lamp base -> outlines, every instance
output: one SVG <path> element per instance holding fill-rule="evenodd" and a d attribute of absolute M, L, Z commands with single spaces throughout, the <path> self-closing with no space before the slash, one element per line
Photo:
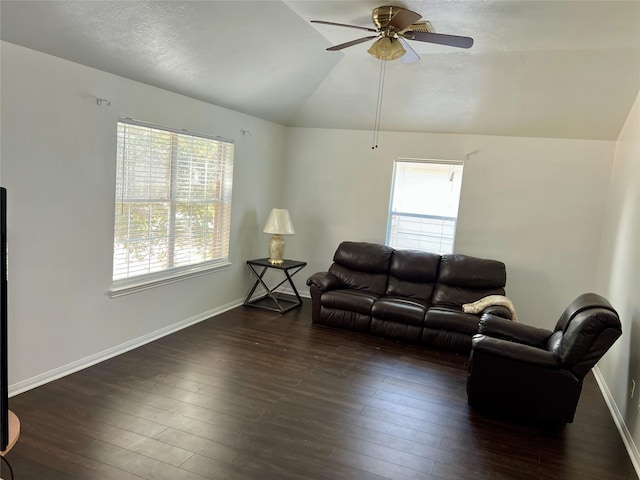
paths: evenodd
<path fill-rule="evenodd" d="M 278 234 L 274 234 L 269 241 L 269 262 L 273 264 L 280 264 L 284 263 L 284 259 L 285 241 L 283 237 Z"/>

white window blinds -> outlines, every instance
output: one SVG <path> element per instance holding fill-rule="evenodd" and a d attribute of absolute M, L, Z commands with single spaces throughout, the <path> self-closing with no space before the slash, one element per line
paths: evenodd
<path fill-rule="evenodd" d="M 387 244 L 395 248 L 421 250 L 441 254 L 453 253 L 454 240 L 462 181 L 463 166 L 462 162 L 448 162 L 421 160 L 395 160 L 387 232 Z"/>
<path fill-rule="evenodd" d="M 114 284 L 121 280 L 205 264 L 213 266 L 228 262 L 234 145 L 231 141 L 187 133 L 127 120 L 117 123 L 117 162 L 113 259 L 113 276 Z"/>

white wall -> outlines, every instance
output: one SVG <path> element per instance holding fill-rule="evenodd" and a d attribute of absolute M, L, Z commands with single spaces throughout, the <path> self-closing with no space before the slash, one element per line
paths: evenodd
<path fill-rule="evenodd" d="M 329 267 L 336 246 L 343 240 L 370 241 L 384 244 L 393 161 L 395 157 L 465 160 L 462 192 L 455 252 L 502 260 L 507 264 L 507 295 L 514 301 L 521 321 L 551 328 L 569 302 L 580 293 L 593 290 L 611 165 L 616 142 L 383 132 L 377 150 L 371 150 L 371 132 L 291 128 L 287 130 L 286 151 L 287 166 L 283 202 L 290 210 L 297 234 L 287 240 L 288 256 L 309 262 L 309 266 L 297 279 L 296 285 L 304 290 L 306 276 Z"/>
<path fill-rule="evenodd" d="M 249 278 L 245 260 L 256 256 L 264 249 L 261 225 L 280 194 L 276 186 L 283 156 L 284 130 L 281 126 L 3 42 L 1 46 L 1 181 L 8 191 L 9 291 L 9 380 L 15 392 L 54 371 L 64 371 L 66 367 L 180 322 L 197 319 L 235 304 L 245 296 Z M 116 125 L 117 117 L 128 117 L 153 123 L 236 139 L 234 172 L 230 267 L 224 270 L 113 299 L 107 295 L 111 282 L 115 167 Z M 110 100 L 111 107 L 96 105 L 96 96 Z M 241 129 L 253 132 L 243 137 Z"/>
<path fill-rule="evenodd" d="M 617 410 L 628 430 L 623 433 L 632 437 L 633 444 L 640 445 L 640 98 L 639 94 L 624 126 L 617 143 L 610 184 L 597 278 L 597 287 L 612 303 L 620 315 L 623 331 L 623 335 L 599 363 L 598 367 Z M 631 380 L 636 382 L 634 397 L 630 397 Z M 635 455 L 636 466 L 640 468 L 640 457 L 636 448 Z"/>

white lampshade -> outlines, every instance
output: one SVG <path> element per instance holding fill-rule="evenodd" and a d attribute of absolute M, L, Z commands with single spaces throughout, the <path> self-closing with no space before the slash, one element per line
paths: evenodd
<path fill-rule="evenodd" d="M 284 263 L 284 259 L 285 241 L 281 235 L 290 235 L 295 233 L 288 210 L 274 208 L 271 211 L 264 227 L 263 232 L 273 234 L 269 242 L 269 261 L 276 265 Z"/>
<path fill-rule="evenodd" d="M 290 235 L 295 233 L 295 231 L 291 221 L 289 213 L 287 209 L 281 209 L 273 208 L 270 213 L 263 230 L 264 233 L 277 234 L 281 235 L 286 234 Z"/>

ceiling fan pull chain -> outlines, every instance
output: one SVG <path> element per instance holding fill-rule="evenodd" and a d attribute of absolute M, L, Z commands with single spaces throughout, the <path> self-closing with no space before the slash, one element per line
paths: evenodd
<path fill-rule="evenodd" d="M 383 95 L 385 74 L 386 68 L 386 61 L 382 59 L 379 61 L 381 62 L 379 80 L 378 95 L 377 97 L 376 114 L 374 126 L 372 149 L 378 148 L 378 144 L 377 144 L 379 136 L 380 124 L 381 112 Z"/>

